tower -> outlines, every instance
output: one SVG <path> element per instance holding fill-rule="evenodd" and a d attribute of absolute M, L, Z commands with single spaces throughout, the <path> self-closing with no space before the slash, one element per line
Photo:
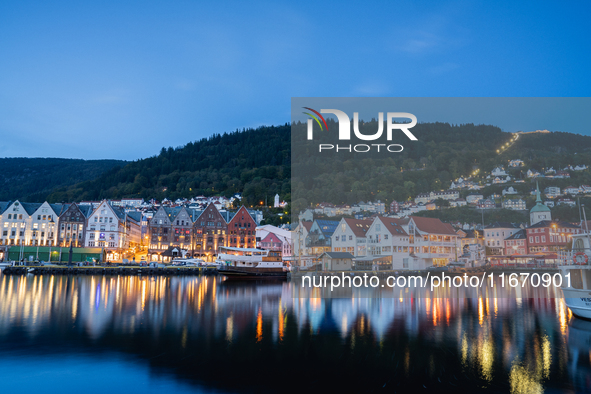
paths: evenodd
<path fill-rule="evenodd" d="M 551 220 L 551 213 L 550 208 L 543 204 L 541 199 L 538 182 L 536 182 L 536 204 L 530 211 L 530 225 L 533 225 L 541 221 L 546 220 Z"/>

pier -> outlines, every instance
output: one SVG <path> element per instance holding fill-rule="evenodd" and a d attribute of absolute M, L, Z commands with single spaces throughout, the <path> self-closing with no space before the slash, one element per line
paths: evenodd
<path fill-rule="evenodd" d="M 8 266 L 1 271 L 5 275 L 24 275 L 28 274 L 39 275 L 99 275 L 110 276 L 127 275 L 152 276 L 156 275 L 169 276 L 186 276 L 213 275 L 217 274 L 217 269 L 210 267 L 176 267 L 172 266 L 164 267 L 115 266 L 117 267 L 99 266 Z"/>

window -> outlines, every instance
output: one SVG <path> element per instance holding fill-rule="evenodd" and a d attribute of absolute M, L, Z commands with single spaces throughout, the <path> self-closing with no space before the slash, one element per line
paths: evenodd
<path fill-rule="evenodd" d="M 346 235 L 342 235 L 341 239 L 343 242 L 346 241 Z"/>
<path fill-rule="evenodd" d="M 353 240 L 351 239 L 353 238 L 350 234 L 349 239 L 349 240 Z"/>

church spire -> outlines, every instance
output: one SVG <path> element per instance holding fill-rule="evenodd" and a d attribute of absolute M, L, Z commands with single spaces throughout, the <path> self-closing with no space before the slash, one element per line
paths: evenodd
<path fill-rule="evenodd" d="M 536 203 L 542 204 L 541 196 L 539 188 L 538 181 L 536 181 L 536 195 L 537 193 Z"/>

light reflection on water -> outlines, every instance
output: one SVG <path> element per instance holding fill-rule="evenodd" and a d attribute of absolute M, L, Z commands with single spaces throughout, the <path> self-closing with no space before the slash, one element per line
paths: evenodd
<path fill-rule="evenodd" d="M 276 391 L 288 376 L 291 388 L 305 387 L 307 380 L 315 381 L 315 388 L 339 386 L 366 391 L 376 388 L 411 390 L 417 388 L 473 392 L 483 390 L 498 392 L 528 393 L 572 389 L 583 391 L 591 390 L 591 323 L 573 318 L 561 298 L 503 298 L 502 290 L 494 289 L 497 298 L 355 298 L 323 299 L 315 289 L 312 298 L 292 298 L 293 284 L 289 282 L 225 282 L 219 277 L 188 277 L 8 276 L 0 275 L 0 377 L 11 366 L 33 368 L 38 371 L 44 368 L 70 373 L 75 363 L 64 362 L 49 366 L 46 360 L 82 356 L 92 370 L 92 359 L 97 359 L 97 369 L 116 354 L 127 355 L 117 368 L 110 369 L 122 389 L 134 387 L 131 369 L 142 376 L 164 373 L 171 387 L 199 392 L 205 387 L 225 391 Z M 15 373 L 2 376 L 7 385 L 20 377 Z M 252 379 L 253 374 L 263 378 Z"/>

